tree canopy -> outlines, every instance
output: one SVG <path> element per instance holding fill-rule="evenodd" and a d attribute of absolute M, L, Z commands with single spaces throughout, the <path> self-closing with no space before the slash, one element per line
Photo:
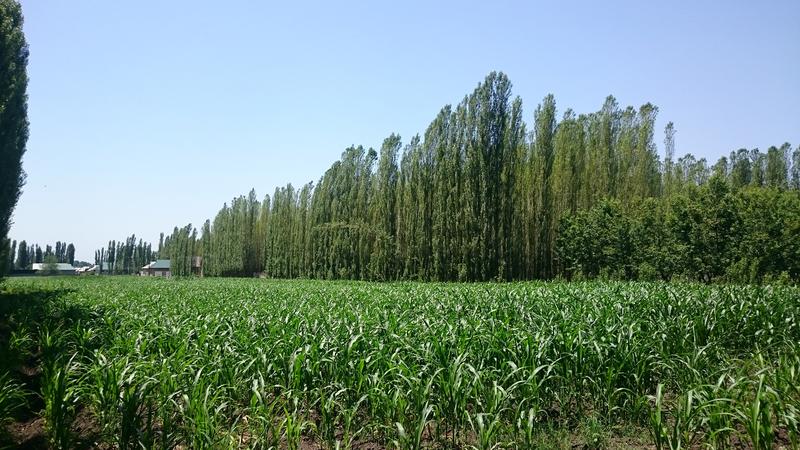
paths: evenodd
<path fill-rule="evenodd" d="M 316 183 L 308 183 L 298 189 L 289 184 L 260 199 L 254 190 L 229 202 L 198 230 L 189 223 L 161 239 L 158 255 L 171 259 L 174 275 L 190 275 L 192 256 L 202 256 L 205 276 L 254 276 L 381 280 L 500 280 L 605 277 L 628 279 L 674 279 L 757 281 L 768 279 L 798 280 L 800 255 L 800 152 L 787 143 L 767 149 L 737 149 L 713 165 L 688 153 L 676 158 L 676 126 L 671 122 L 664 128 L 664 159 L 659 158 L 655 126 L 658 108 L 651 104 L 623 107 L 610 95 L 596 112 L 579 114 L 568 108 L 559 116 L 555 98 L 548 94 L 534 110 L 530 127 L 525 123 L 521 98 L 512 96 L 510 80 L 502 73 L 493 72 L 457 105 L 443 107 L 422 135 L 415 135 L 404 145 L 396 133 L 387 137 L 378 151 L 360 146 L 348 147 Z M 109 249 L 108 262 L 115 261 L 116 252 Z"/>
<path fill-rule="evenodd" d="M 13 254 L 8 237 L 13 212 L 25 180 L 25 174 L 22 168 L 22 157 L 25 152 L 28 135 L 27 100 L 27 77 L 28 48 L 23 31 L 23 18 L 20 5 L 16 0 L 0 0 L 0 276 L 10 269 L 9 262 Z"/>

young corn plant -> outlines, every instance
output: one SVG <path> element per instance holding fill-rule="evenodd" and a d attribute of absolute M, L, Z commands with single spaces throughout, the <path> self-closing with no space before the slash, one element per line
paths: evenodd
<path fill-rule="evenodd" d="M 294 405 L 291 411 L 284 409 L 284 417 L 282 425 L 284 441 L 288 450 L 299 450 L 301 444 L 303 432 L 308 428 L 310 424 L 300 416 L 297 399 L 296 398 L 292 400 Z"/>
<path fill-rule="evenodd" d="M 202 384 L 198 384 L 187 394 L 182 394 L 181 413 L 186 423 L 185 434 L 186 441 L 190 443 L 192 448 L 203 449 L 216 448 L 220 437 L 219 432 L 219 419 L 221 411 L 227 407 L 227 403 L 220 400 L 212 390 L 212 386 L 206 386 L 204 390 Z"/>
<path fill-rule="evenodd" d="M 155 446 L 156 437 L 152 427 L 156 412 L 152 403 L 148 400 L 150 393 L 155 387 L 153 381 L 148 379 L 142 380 L 136 380 L 136 372 L 132 372 L 124 381 L 121 387 L 118 405 L 120 426 L 118 438 L 118 445 L 121 450 L 139 448 L 151 448 Z"/>
<path fill-rule="evenodd" d="M 517 443 L 522 443 L 524 448 L 533 448 L 534 442 L 534 438 L 536 427 L 536 417 L 537 413 L 534 408 L 531 408 L 526 411 L 522 409 L 518 412 L 516 420 L 516 429 Z M 520 440 L 519 436 L 523 437 Z"/>
<path fill-rule="evenodd" d="M 501 426 L 498 414 L 477 413 L 474 420 L 468 415 L 470 427 L 477 437 L 477 444 L 468 447 L 475 450 L 493 450 L 500 447 L 501 443 L 497 442 L 497 436 Z"/>
<path fill-rule="evenodd" d="M 583 430 L 588 443 L 603 446 L 589 417 L 597 417 L 605 430 L 628 430 L 649 422 L 653 442 L 660 448 L 725 448 L 734 444 L 736 432 L 751 447 L 754 435 L 762 449 L 767 441 L 789 445 L 797 440 L 800 289 L 792 286 L 751 286 L 613 282 L 473 284 L 373 283 L 229 279 L 157 280 L 126 277 L 8 280 L 11 289 L 69 291 L 43 304 L 27 303 L 8 320 L 16 327 L 10 335 L 26 353 L 18 362 L 42 361 L 50 416 L 57 418 L 59 396 L 80 398 L 103 431 L 98 445 L 111 448 L 281 448 L 300 444 L 342 449 L 355 442 L 381 448 L 568 448 L 577 428 Z M 72 353 L 78 353 L 65 378 L 55 372 Z M 765 376 L 757 396 L 760 369 Z"/>
<path fill-rule="evenodd" d="M 339 407 L 337 403 L 336 398 L 344 391 L 343 389 L 331 394 L 327 394 L 325 388 L 320 389 L 317 411 L 319 416 L 316 429 L 321 440 L 327 444 L 329 448 L 333 448 L 338 443 L 336 434 L 337 428 L 337 416 L 336 412 Z"/>
<path fill-rule="evenodd" d="M 339 422 L 342 428 L 342 440 L 343 448 L 350 449 L 354 441 L 363 430 L 363 427 L 356 429 L 355 421 L 361 404 L 368 398 L 365 394 L 351 406 L 342 408 L 339 414 Z"/>
<path fill-rule="evenodd" d="M 664 406 L 663 385 L 659 384 L 655 396 L 651 397 L 654 404 L 650 413 L 650 430 L 657 449 L 681 450 L 691 448 L 702 426 L 702 420 L 701 415 L 702 407 L 697 404 L 697 398 L 692 389 L 680 396 L 670 415 L 672 419 L 671 423 L 667 420 L 667 416 Z"/>
<path fill-rule="evenodd" d="M 608 443 L 607 434 L 604 428 L 604 425 L 598 417 L 592 416 L 585 421 L 582 427 L 582 432 L 585 442 L 585 448 L 588 450 L 599 450 L 608 448 Z"/>
<path fill-rule="evenodd" d="M 44 415 L 46 432 L 51 446 L 57 449 L 66 449 L 71 448 L 73 438 L 71 428 L 75 413 L 78 400 L 78 393 L 71 379 L 74 374 L 73 362 L 71 358 L 66 365 L 53 364 L 44 369 L 42 384 L 42 395 L 45 405 Z"/>
<path fill-rule="evenodd" d="M 280 429 L 278 419 L 278 413 L 281 409 L 278 400 L 274 398 L 269 398 L 265 392 L 262 379 L 254 379 L 252 385 L 252 392 L 249 411 L 249 421 L 252 423 L 249 429 L 252 436 L 252 447 L 265 450 L 278 449 L 280 442 Z"/>
<path fill-rule="evenodd" d="M 432 405 L 426 404 L 419 413 L 414 429 L 408 430 L 399 422 L 395 423 L 397 431 L 397 439 L 392 442 L 397 449 L 410 450 L 422 450 L 423 436 L 426 428 L 430 422 L 430 416 L 434 409 Z"/>
<path fill-rule="evenodd" d="M 26 404 L 27 396 L 22 385 L 14 380 L 7 374 L 0 374 L 0 438 L 4 437 L 6 430 L 4 426 L 13 421 L 13 415 Z"/>
<path fill-rule="evenodd" d="M 776 402 L 776 392 L 770 387 L 765 384 L 765 373 L 762 371 L 758 377 L 755 393 L 750 401 L 745 403 L 742 408 L 737 411 L 740 420 L 746 431 L 746 435 L 753 447 L 758 450 L 766 449 L 770 449 L 774 443 L 776 430 L 773 412 Z"/>
<path fill-rule="evenodd" d="M 730 438 L 735 431 L 733 422 L 735 418 L 734 410 L 735 404 L 735 400 L 731 393 L 737 388 L 736 379 L 730 379 L 731 384 L 726 386 L 728 379 L 725 375 L 722 375 L 715 384 L 706 386 L 703 395 L 706 399 L 706 407 L 704 411 L 707 431 L 706 440 L 709 445 L 713 448 L 724 448 L 730 446 Z"/>

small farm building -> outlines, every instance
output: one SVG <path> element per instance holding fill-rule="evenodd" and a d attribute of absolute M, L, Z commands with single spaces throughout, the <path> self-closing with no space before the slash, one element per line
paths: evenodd
<path fill-rule="evenodd" d="M 76 270 L 71 264 L 67 263 L 57 263 L 53 264 L 55 270 L 53 273 L 49 273 L 49 263 L 33 263 L 32 266 L 32 270 L 38 275 L 52 274 L 53 275 L 76 275 Z"/>
<path fill-rule="evenodd" d="M 170 259 L 160 259 L 150 263 L 146 265 L 141 268 L 140 273 L 143 276 L 151 276 L 170 277 Z"/>

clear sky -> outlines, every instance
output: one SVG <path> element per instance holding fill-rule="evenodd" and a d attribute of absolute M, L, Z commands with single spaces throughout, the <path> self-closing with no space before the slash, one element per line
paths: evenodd
<path fill-rule="evenodd" d="M 26 34 L 30 46 L 29 97 L 30 138 L 23 165 L 29 177 L 15 212 L 11 238 L 44 244 L 62 240 L 76 243 L 78 259 L 93 261 L 94 249 L 134 233 L 157 244 L 158 233 L 190 222 L 198 227 L 227 201 L 254 188 L 260 197 L 289 182 L 297 186 L 316 180 L 349 144 L 377 147 L 393 131 L 405 140 L 423 131 L 442 106 L 460 101 L 493 69 L 506 72 L 525 105 L 525 120 L 530 123 L 535 106 L 547 93 L 554 93 L 560 113 L 569 107 L 580 113 L 598 110 L 607 94 L 614 94 L 622 106 L 651 102 L 660 107 L 658 144 L 666 121 L 675 121 L 677 154 L 691 153 L 713 161 L 732 150 L 800 142 L 800 1 L 542 2 L 299 2 L 164 0 L 22 0 Z"/>

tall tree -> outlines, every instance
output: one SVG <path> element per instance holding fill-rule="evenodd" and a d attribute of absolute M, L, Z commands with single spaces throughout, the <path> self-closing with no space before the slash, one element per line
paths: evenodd
<path fill-rule="evenodd" d="M 675 137 L 676 131 L 673 122 L 668 122 L 664 131 L 665 156 L 664 163 L 664 185 L 663 192 L 665 196 L 669 197 L 676 191 L 674 169 L 675 147 Z"/>
<path fill-rule="evenodd" d="M 789 163 L 789 144 L 766 151 L 738 149 L 709 167 L 707 160 L 688 154 L 676 158 L 674 124 L 665 126 L 663 165 L 653 139 L 658 108 L 651 104 L 622 107 L 609 95 L 598 112 L 577 115 L 569 109 L 557 120 L 554 96 L 547 96 L 533 114 L 532 134 L 527 135 L 520 98 L 511 99 L 511 84 L 503 73 L 491 73 L 456 106 L 444 106 L 423 133 L 404 146 L 395 134 L 385 140 L 379 152 L 359 146 L 348 147 L 317 182 L 295 189 L 290 183 L 258 202 L 254 190 L 225 204 L 213 219 L 204 223 L 199 241 L 194 227 L 179 227 L 159 240 L 159 257 L 172 259 L 175 275 L 191 273 L 191 257 L 202 256 L 204 274 L 215 276 L 252 276 L 374 279 L 475 280 L 593 276 L 646 279 L 699 276 L 702 280 L 758 280 L 773 276 L 796 277 L 794 260 L 800 260 L 800 245 L 793 244 L 798 196 L 784 187 L 800 188 L 800 154 L 795 150 Z M 133 237 L 110 245 L 109 256 L 118 273 L 132 271 L 150 252 L 148 246 Z M 758 204 L 770 208 L 770 214 L 758 215 Z"/>
<path fill-rule="evenodd" d="M 539 185 L 539 198 L 537 202 L 536 220 L 532 225 L 538 229 L 536 268 L 537 277 L 548 278 L 552 277 L 552 255 L 555 233 L 555 222 L 553 214 L 552 187 L 551 177 L 554 157 L 554 141 L 556 126 L 556 113 L 555 98 L 549 94 L 537 108 L 534 117 L 534 131 L 533 154 L 537 164 L 538 172 L 536 179 Z"/>
<path fill-rule="evenodd" d="M 27 99 L 27 78 L 28 48 L 23 31 L 23 18 L 20 4 L 15 0 L 0 0 L 0 260 L 6 261 L 9 257 L 8 233 L 11 225 L 12 215 L 25 180 L 25 174 L 22 168 L 22 157 L 25 151 L 28 136 Z M 4 274 L 0 270 L 0 277 Z"/>
<path fill-rule="evenodd" d="M 750 150 L 750 156 L 752 171 L 752 175 L 750 185 L 760 187 L 766 185 L 766 154 L 759 152 L 761 151 L 757 148 Z"/>
<path fill-rule="evenodd" d="M 25 240 L 21 240 L 19 244 L 18 248 L 15 268 L 22 269 L 27 269 L 30 263 L 30 255 L 28 246 Z"/>
<path fill-rule="evenodd" d="M 729 160 L 730 168 L 730 180 L 734 188 L 750 184 L 752 177 L 752 165 L 749 156 L 748 150 L 744 148 L 741 148 L 734 152 L 731 152 Z"/>
<path fill-rule="evenodd" d="M 7 268 L 8 271 L 13 270 L 15 266 L 15 261 L 16 253 L 17 241 L 13 239 L 9 253 L 8 263 Z"/>
<path fill-rule="evenodd" d="M 397 156 L 401 146 L 401 139 L 399 135 L 393 134 L 384 140 L 381 148 L 374 188 L 375 192 L 372 204 L 370 221 L 376 228 L 376 244 L 370 259 L 371 267 L 371 278 L 382 280 L 392 279 L 395 269 L 394 251 L 396 212 L 395 206 L 396 200 L 395 192 L 397 187 L 398 175 Z"/>
<path fill-rule="evenodd" d="M 773 146 L 768 149 L 766 165 L 766 185 L 773 187 L 784 188 L 788 188 L 789 166 L 789 157 L 791 148 L 789 143 L 785 143 L 779 148 Z"/>

